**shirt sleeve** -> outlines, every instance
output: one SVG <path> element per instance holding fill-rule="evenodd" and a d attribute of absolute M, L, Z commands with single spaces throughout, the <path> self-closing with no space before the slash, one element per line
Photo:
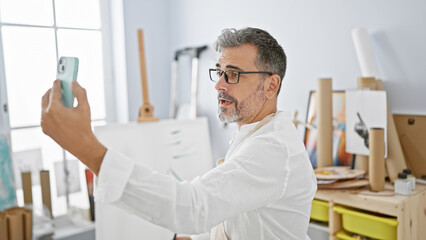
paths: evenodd
<path fill-rule="evenodd" d="M 97 201 L 102 201 L 113 204 L 141 217 L 146 220 L 176 232 L 195 234 L 206 232 L 219 223 L 240 213 L 264 206 L 279 198 L 282 193 L 285 179 L 283 158 L 287 158 L 282 149 L 272 144 L 266 144 L 262 141 L 258 142 L 254 141 L 253 144 L 246 144 L 243 150 L 244 153 L 211 170 L 202 176 L 189 181 L 179 182 L 170 176 L 158 173 L 141 164 L 134 161 L 123 155 L 112 150 L 108 150 L 101 167 L 99 175 L 96 197 Z"/>
<path fill-rule="evenodd" d="M 134 167 L 134 161 L 127 157 L 115 151 L 108 149 L 103 159 L 97 180 L 97 185 L 95 189 L 95 197 L 96 201 L 100 201 L 104 202 L 109 203 L 116 201 L 121 197 L 132 171 Z"/>

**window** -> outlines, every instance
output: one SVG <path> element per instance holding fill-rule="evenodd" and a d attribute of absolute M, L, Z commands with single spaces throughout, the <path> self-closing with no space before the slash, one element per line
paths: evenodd
<path fill-rule="evenodd" d="M 106 61 L 103 56 L 109 54 L 104 52 L 101 19 L 101 10 L 100 0 L 0 0 L 0 65 L 0 70 L 0 86 L 6 87 L 7 99 L 12 151 L 17 152 L 31 149 L 40 148 L 42 153 L 43 168 L 50 170 L 53 216 L 66 214 L 66 201 L 64 196 L 57 198 L 55 180 L 54 163 L 75 158 L 61 149 L 53 140 L 43 134 L 40 127 L 41 98 L 45 91 L 50 88 L 56 76 L 56 63 L 60 56 L 74 56 L 79 58 L 80 62 L 78 77 L 80 84 L 87 89 L 92 116 L 92 124 L 101 126 L 106 120 L 104 73 Z M 80 180 L 81 192 L 70 194 L 70 202 L 72 206 L 88 208 L 88 200 L 86 188 L 86 183 L 83 172 L 85 168 L 80 162 Z M 41 205 L 41 195 L 39 186 L 33 186 L 33 200 L 35 208 Z M 17 190 L 18 204 L 23 205 L 22 190 Z"/>

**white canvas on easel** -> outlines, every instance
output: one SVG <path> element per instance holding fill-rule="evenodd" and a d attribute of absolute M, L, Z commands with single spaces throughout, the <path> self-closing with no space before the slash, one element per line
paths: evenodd
<path fill-rule="evenodd" d="M 95 134 L 101 142 L 107 147 L 120 152 L 136 161 L 144 164 L 156 171 L 173 176 L 179 180 L 190 180 L 210 170 L 213 166 L 211 155 L 210 142 L 208 128 L 208 123 L 206 118 L 200 118 L 193 120 L 165 120 L 154 122 L 138 123 L 118 124 L 99 127 L 95 127 Z M 98 240 L 109 240 L 124 239 L 128 240 L 151 239 L 172 239 L 174 233 L 164 228 L 155 225 L 110 204 L 96 202 L 96 235 Z"/>

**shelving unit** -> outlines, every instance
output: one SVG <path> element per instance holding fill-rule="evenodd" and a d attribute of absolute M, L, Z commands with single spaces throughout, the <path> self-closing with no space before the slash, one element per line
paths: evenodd
<path fill-rule="evenodd" d="M 328 225 L 330 234 L 329 237 L 330 240 L 339 239 L 334 236 L 338 231 L 342 229 L 342 219 L 341 215 L 333 211 L 333 206 L 338 205 L 344 206 L 374 213 L 387 215 L 396 218 L 398 222 L 397 233 L 397 240 L 414 239 L 420 239 L 426 235 L 426 185 L 417 184 L 416 189 L 412 191 L 411 195 L 407 196 L 398 195 L 390 196 L 375 196 L 360 194 L 356 191 L 346 190 L 318 190 L 314 198 L 316 199 L 329 202 L 329 221 Z"/>

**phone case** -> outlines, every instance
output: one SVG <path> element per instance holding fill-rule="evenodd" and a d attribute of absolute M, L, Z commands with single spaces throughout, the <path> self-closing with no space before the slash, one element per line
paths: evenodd
<path fill-rule="evenodd" d="M 73 107 L 74 101 L 74 94 L 72 93 L 71 86 L 71 82 L 76 80 L 77 78 L 78 69 L 79 63 L 79 59 L 75 57 L 61 57 L 58 62 L 57 69 L 57 74 L 56 78 L 60 80 L 61 80 L 61 89 L 62 97 L 61 99 L 64 106 L 69 108 Z"/>

